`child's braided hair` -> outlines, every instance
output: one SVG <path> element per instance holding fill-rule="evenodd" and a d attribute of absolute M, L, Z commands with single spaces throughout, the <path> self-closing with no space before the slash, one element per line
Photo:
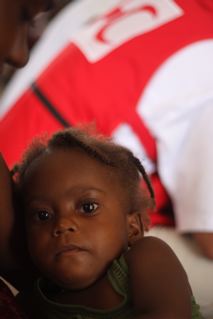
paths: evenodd
<path fill-rule="evenodd" d="M 147 216 L 146 214 L 147 208 L 153 208 L 154 204 L 154 194 L 152 186 L 143 166 L 138 158 L 136 158 L 130 150 L 120 145 L 116 144 L 109 138 L 104 137 L 100 135 L 89 134 L 86 130 L 81 130 L 77 128 L 67 128 L 69 129 L 62 130 L 52 135 L 50 139 L 44 137 L 35 139 L 29 148 L 25 153 L 21 162 L 13 168 L 14 179 L 20 190 L 24 182 L 25 173 L 33 162 L 45 154 L 48 150 L 61 149 L 67 150 L 75 148 L 80 149 L 93 158 L 107 166 L 111 167 L 118 176 L 126 193 L 129 205 L 129 211 L 135 212 L 138 211 L 143 217 Z M 147 218 L 143 219 L 143 224 L 146 220 L 145 225 L 148 220 Z M 143 183 L 141 183 L 141 175 L 142 177 Z M 147 193 L 148 190 L 149 196 Z"/>

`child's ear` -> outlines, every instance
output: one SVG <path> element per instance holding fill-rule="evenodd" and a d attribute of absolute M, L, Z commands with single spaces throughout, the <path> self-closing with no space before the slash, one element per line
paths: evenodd
<path fill-rule="evenodd" d="M 128 214 L 127 218 L 128 228 L 128 242 L 129 246 L 133 246 L 131 245 L 135 243 L 135 242 L 143 237 L 143 233 L 144 233 L 143 229 L 143 225 L 140 217 L 138 213 L 137 212 L 135 213 Z"/>

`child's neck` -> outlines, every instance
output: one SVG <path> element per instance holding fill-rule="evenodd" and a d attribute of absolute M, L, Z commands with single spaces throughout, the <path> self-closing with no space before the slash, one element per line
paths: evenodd
<path fill-rule="evenodd" d="M 65 290 L 58 294 L 53 297 L 54 301 L 64 304 L 77 305 L 83 306 L 96 309 L 110 309 L 118 306 L 122 301 L 122 296 L 117 293 L 113 288 L 109 282 L 106 274 L 92 285 L 90 287 L 80 290 L 73 291 L 71 290 Z"/>

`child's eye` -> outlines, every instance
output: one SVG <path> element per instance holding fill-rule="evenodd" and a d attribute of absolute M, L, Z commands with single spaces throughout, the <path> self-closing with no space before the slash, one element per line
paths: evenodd
<path fill-rule="evenodd" d="M 41 210 L 37 212 L 36 215 L 36 219 L 40 221 L 46 221 L 50 219 L 51 219 L 52 216 L 50 215 L 52 214 L 45 210 Z"/>
<path fill-rule="evenodd" d="M 90 215 L 94 214 L 98 207 L 98 204 L 94 202 L 84 202 L 86 203 L 81 204 L 80 208 L 80 212 L 86 214 L 92 214 Z"/>

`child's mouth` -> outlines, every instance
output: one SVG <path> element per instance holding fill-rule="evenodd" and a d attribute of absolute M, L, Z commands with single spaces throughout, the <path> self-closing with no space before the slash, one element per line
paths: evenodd
<path fill-rule="evenodd" d="M 57 251 L 56 256 L 57 257 L 61 256 L 62 255 L 72 255 L 80 252 L 85 251 L 85 249 L 76 245 L 66 245 L 62 247 Z"/>

